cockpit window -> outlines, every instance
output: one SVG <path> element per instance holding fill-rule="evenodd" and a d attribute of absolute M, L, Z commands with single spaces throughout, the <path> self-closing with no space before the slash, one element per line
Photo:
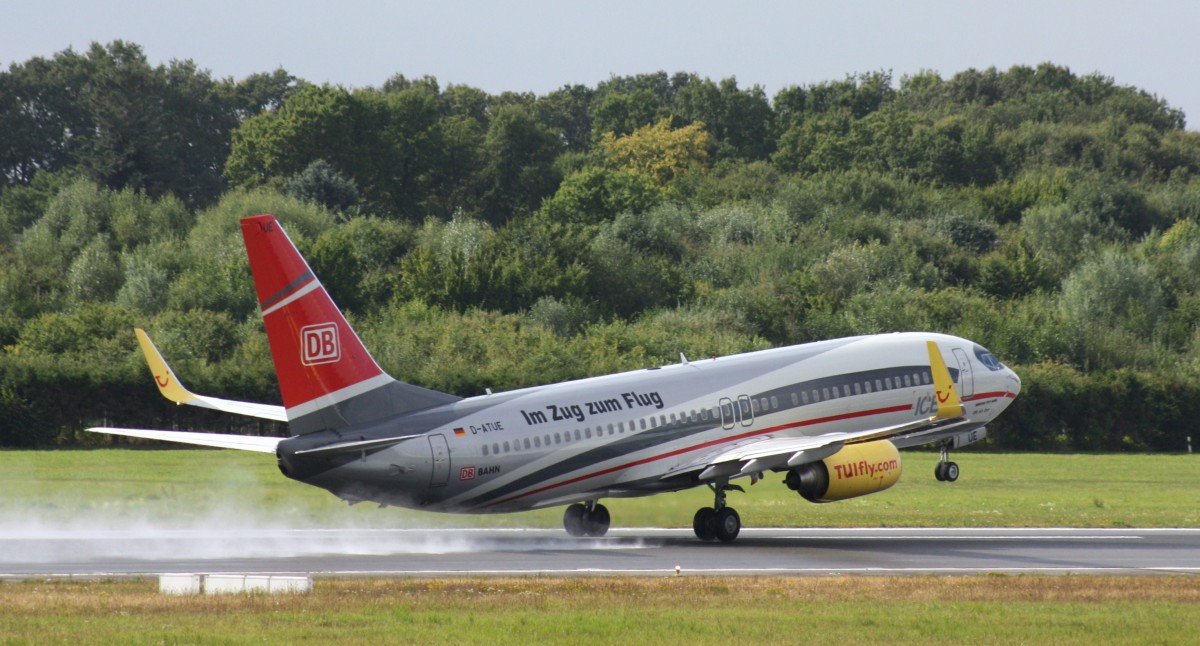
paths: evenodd
<path fill-rule="evenodd" d="M 1004 369 L 1004 365 L 988 350 L 980 346 L 976 345 L 974 348 L 974 353 L 980 363 L 986 367 L 991 371 L 998 371 Z"/>

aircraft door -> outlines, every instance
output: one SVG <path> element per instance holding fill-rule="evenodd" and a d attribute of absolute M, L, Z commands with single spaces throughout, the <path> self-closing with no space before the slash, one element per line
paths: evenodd
<path fill-rule="evenodd" d="M 737 425 L 748 426 L 753 425 L 754 415 L 751 401 L 748 395 L 739 395 L 736 401 L 728 397 L 720 397 L 719 404 L 722 426 L 726 430 L 733 428 Z"/>
<path fill-rule="evenodd" d="M 973 374 L 971 362 L 965 351 L 959 348 L 954 348 L 953 351 L 957 361 L 959 370 L 959 383 L 960 397 L 964 398 L 973 396 L 974 392 Z"/>
<path fill-rule="evenodd" d="M 432 473 L 430 487 L 439 487 L 446 486 L 449 478 L 450 466 L 449 451 L 447 441 L 444 435 L 440 434 L 433 434 L 429 436 L 432 459 Z"/>
<path fill-rule="evenodd" d="M 719 405 L 722 427 L 727 430 L 733 428 L 737 421 L 736 410 L 731 399 L 727 397 L 722 397 L 719 401 Z"/>
<path fill-rule="evenodd" d="M 740 395 L 738 398 L 738 406 L 740 409 L 740 422 L 742 426 L 749 426 L 753 424 L 754 416 L 753 407 L 749 396 L 745 395 Z"/>

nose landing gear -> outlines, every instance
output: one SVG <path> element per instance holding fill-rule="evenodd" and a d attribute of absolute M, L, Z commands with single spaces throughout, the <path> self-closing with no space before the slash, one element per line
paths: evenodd
<path fill-rule="evenodd" d="M 935 476 L 938 481 L 951 482 L 955 482 L 959 476 L 959 466 L 954 462 L 949 460 L 949 451 L 950 447 L 949 443 L 943 443 L 940 448 L 941 458 L 935 469 Z"/>

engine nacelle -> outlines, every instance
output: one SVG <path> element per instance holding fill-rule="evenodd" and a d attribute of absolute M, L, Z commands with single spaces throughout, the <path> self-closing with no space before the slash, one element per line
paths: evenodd
<path fill-rule="evenodd" d="M 901 464 L 898 449 L 889 441 L 884 440 L 846 446 L 836 453 L 820 461 L 804 464 L 788 471 L 784 483 L 809 501 L 820 503 L 847 499 L 881 491 L 895 485 L 901 474 Z"/>

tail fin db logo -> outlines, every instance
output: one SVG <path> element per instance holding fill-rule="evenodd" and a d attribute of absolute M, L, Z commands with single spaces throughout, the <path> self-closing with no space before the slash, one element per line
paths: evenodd
<path fill-rule="evenodd" d="M 338 329 L 336 323 L 326 323 L 322 324 L 306 326 L 301 329 L 301 354 L 302 364 L 307 366 L 337 362 L 340 358 L 340 345 L 338 335 Z"/>

